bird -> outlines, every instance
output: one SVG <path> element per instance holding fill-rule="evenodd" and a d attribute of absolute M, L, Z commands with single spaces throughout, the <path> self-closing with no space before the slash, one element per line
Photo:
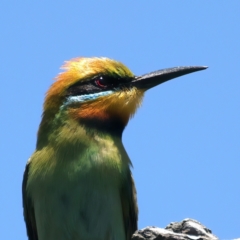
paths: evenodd
<path fill-rule="evenodd" d="M 139 76 L 135 76 L 125 65 L 118 61 L 103 57 L 80 57 L 66 61 L 62 68 L 62 72 L 57 76 L 47 92 L 45 98 L 42 117 L 37 136 L 36 149 L 27 162 L 23 177 L 22 188 L 23 211 L 27 234 L 29 240 L 129 240 L 137 229 L 138 213 L 136 190 L 131 171 L 132 163 L 122 143 L 122 132 L 141 104 L 146 91 L 171 79 L 194 72 L 206 69 L 206 66 L 194 66 L 167 68 Z"/>

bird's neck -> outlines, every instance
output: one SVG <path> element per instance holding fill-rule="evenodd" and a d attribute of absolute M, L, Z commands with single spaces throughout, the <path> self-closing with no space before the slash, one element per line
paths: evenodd
<path fill-rule="evenodd" d="M 38 135 L 37 148 L 40 149 L 49 144 L 53 144 L 57 141 L 64 142 L 67 138 L 69 143 L 73 142 L 74 143 L 79 142 L 77 143 L 86 142 L 94 136 L 97 136 L 101 138 L 109 138 L 117 139 L 121 142 L 122 135 L 125 125 L 120 119 L 111 117 L 105 118 L 88 117 L 76 119 L 69 118 L 69 114 L 61 114 L 61 116 L 55 116 L 54 121 L 48 121 L 47 115 L 43 115 L 43 118 L 39 128 Z"/>
<path fill-rule="evenodd" d="M 85 118 L 79 119 L 79 125 L 80 125 L 86 129 L 95 133 L 102 134 L 106 134 L 112 136 L 117 137 L 121 139 L 122 138 L 122 134 L 125 127 L 125 125 L 121 120 L 121 119 L 110 117 L 102 119 L 103 118 L 95 118 L 87 117 Z"/>
<path fill-rule="evenodd" d="M 122 136 L 123 127 L 117 122 L 102 122 L 91 119 L 86 119 L 77 121 L 70 118 L 66 119 L 62 119 L 59 121 L 52 122 L 52 125 L 47 126 L 41 125 L 39 131 L 36 152 L 42 156 L 44 156 L 44 162 L 50 162 L 51 166 L 46 168 L 55 171 L 55 167 L 60 166 L 68 167 L 65 164 L 69 162 L 82 161 L 81 166 L 87 163 L 90 166 L 89 171 L 95 171 L 101 175 L 102 171 L 98 171 L 99 164 L 105 169 L 114 175 L 123 172 L 125 174 L 131 162 L 122 143 L 121 134 Z M 42 132 L 45 126 L 45 131 L 48 130 L 48 132 Z"/>

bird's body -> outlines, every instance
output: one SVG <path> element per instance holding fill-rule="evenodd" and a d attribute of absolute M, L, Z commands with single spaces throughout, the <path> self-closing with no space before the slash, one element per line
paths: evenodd
<path fill-rule="evenodd" d="M 131 162 L 122 144 L 122 133 L 129 119 L 140 105 L 145 90 L 151 87 L 145 80 L 151 77 L 153 86 L 169 79 L 164 71 L 161 82 L 156 83 L 156 79 L 159 75 L 150 74 L 137 78 L 121 63 L 105 58 L 79 58 L 68 62 L 65 66 L 66 71 L 60 74 L 47 93 L 45 101 L 42 120 L 39 129 L 36 149 L 28 162 L 24 175 L 23 184 L 23 198 L 24 214 L 29 240 L 129 240 L 137 228 L 138 213 L 135 188 L 130 169 Z M 187 72 L 171 70 L 171 78 L 202 69 L 192 69 L 188 66 Z"/>
<path fill-rule="evenodd" d="M 72 127 L 65 127 L 66 136 L 73 134 L 76 138 L 76 142 L 70 149 L 67 142 L 59 143 L 59 151 L 55 151 L 53 147 L 47 148 L 43 151 L 37 152 L 33 155 L 29 171 L 28 182 L 29 180 L 28 191 L 32 198 L 34 205 L 39 239 L 49 240 L 52 239 L 64 240 L 71 239 L 126 239 L 125 234 L 125 228 L 123 218 L 121 193 L 130 200 L 133 196 L 131 192 L 133 190 L 131 185 L 127 184 L 131 179 L 129 168 L 130 161 L 122 145 L 120 139 L 102 135 L 83 134 L 84 130 L 73 125 L 69 125 Z M 91 149 L 86 146 L 86 141 L 91 141 Z M 67 143 L 68 149 L 64 150 Z M 135 204 L 132 199 L 131 204 Z"/>

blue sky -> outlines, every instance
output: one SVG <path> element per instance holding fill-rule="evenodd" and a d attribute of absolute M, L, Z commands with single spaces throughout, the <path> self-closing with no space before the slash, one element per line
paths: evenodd
<path fill-rule="evenodd" d="M 235 0 L 227 1 L 110 1 L 13 1 L 9 0 L 1 2 L 0 19 L 1 39 L 1 90 L 0 100 L 2 116 L 0 125 L 2 136 L 1 140 L 0 181 L 1 194 L 0 201 L 0 239 L 27 239 L 22 213 L 21 190 L 22 177 L 26 161 L 35 149 L 36 134 L 40 120 L 44 95 L 65 60 L 80 56 L 106 56 L 123 62 L 137 75 L 168 67 L 194 65 L 208 65 L 209 69 L 170 81 L 148 91 L 145 96 L 143 104 L 124 132 L 123 141 L 134 166 L 133 172 L 138 192 L 139 213 L 139 229 L 150 225 L 165 227 L 168 223 L 190 217 L 203 223 L 222 239 L 230 239 L 240 236 L 240 112 L 240 82 L 239 77 L 240 55 L 240 1 Z"/>

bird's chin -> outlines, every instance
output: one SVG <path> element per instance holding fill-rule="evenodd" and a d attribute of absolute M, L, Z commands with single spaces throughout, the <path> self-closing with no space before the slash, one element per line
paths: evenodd
<path fill-rule="evenodd" d="M 138 108 L 141 104 L 144 95 L 144 91 L 135 88 L 122 91 L 116 92 L 108 96 L 100 97 L 96 100 L 92 101 L 89 101 L 85 103 L 81 103 L 81 106 L 78 108 L 75 107 L 68 110 L 71 117 L 79 121 L 86 119 L 93 119 L 101 121 L 108 121 L 112 119 L 117 119 L 122 122 L 123 125 L 126 126 L 129 120 L 135 113 Z"/>

